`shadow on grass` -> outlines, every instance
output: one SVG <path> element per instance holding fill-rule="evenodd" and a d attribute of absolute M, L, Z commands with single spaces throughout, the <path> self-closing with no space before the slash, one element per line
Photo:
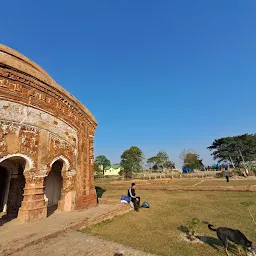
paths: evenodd
<path fill-rule="evenodd" d="M 198 235 L 194 237 L 196 238 L 205 244 L 209 245 L 210 246 L 217 251 L 221 251 L 222 249 L 224 252 L 224 247 L 219 239 L 214 237 L 208 236 Z M 189 228 L 186 226 L 180 225 L 182 226 L 177 227 L 178 230 L 186 234 L 187 238 L 189 235 Z M 237 255 L 234 253 L 237 253 L 237 249 L 235 245 L 229 243 L 228 250 L 235 255 Z"/>
<path fill-rule="evenodd" d="M 204 243 L 210 245 L 210 246 L 218 251 L 223 250 L 224 252 L 224 247 L 219 239 L 214 237 L 206 236 L 197 236 L 198 239 Z M 228 251 L 232 253 L 234 255 L 239 255 L 238 252 L 237 247 L 233 244 L 229 243 L 228 246 Z"/>
<path fill-rule="evenodd" d="M 96 186 L 95 186 L 97 197 L 97 202 L 98 204 L 98 199 L 102 197 L 102 196 L 106 190 L 100 187 Z"/>
<path fill-rule="evenodd" d="M 176 228 L 178 229 L 178 230 L 186 234 L 187 236 L 189 232 L 189 231 L 188 227 L 182 225 Z"/>

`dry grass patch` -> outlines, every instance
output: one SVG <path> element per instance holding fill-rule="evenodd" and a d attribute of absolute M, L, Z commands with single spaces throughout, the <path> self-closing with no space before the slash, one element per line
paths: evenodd
<path fill-rule="evenodd" d="M 197 234 L 201 236 L 204 242 L 194 244 L 184 241 L 184 235 L 180 229 L 181 226 L 186 226 L 191 219 L 195 217 L 202 221 L 207 221 L 217 226 L 225 226 L 240 229 L 251 241 L 256 241 L 256 227 L 252 222 L 247 210 L 240 202 L 251 201 L 256 203 L 256 193 L 252 192 L 234 192 L 228 191 L 212 192 L 190 191 L 192 192 L 178 191 L 138 191 L 143 201 L 149 201 L 151 209 L 141 209 L 139 213 L 133 211 L 121 216 L 119 216 L 110 221 L 103 222 L 93 227 L 86 231 L 109 240 L 124 244 L 128 246 L 148 252 L 166 256 L 171 255 L 192 256 L 205 255 L 209 256 L 214 255 L 225 255 L 224 251 L 220 245 L 215 233 L 209 230 L 206 224 L 200 223 L 197 229 Z M 113 190 L 108 190 L 101 196 L 111 198 L 119 198 L 122 193 L 127 191 Z M 252 213 L 256 214 L 256 206 L 252 206 Z M 238 255 L 233 247 L 233 255 Z"/>
<path fill-rule="evenodd" d="M 226 179 L 222 178 L 214 179 L 203 179 L 200 178 L 196 179 L 187 179 L 183 180 L 181 179 L 177 180 L 173 180 L 168 183 L 154 183 L 150 184 L 145 182 L 145 184 L 140 184 L 138 181 L 137 187 L 140 188 L 140 186 L 247 186 L 256 185 L 256 179 L 239 179 L 239 180 L 231 178 L 229 183 L 226 182 Z M 97 186 L 103 186 L 111 189 L 111 186 L 114 186 L 119 184 L 119 182 L 114 183 L 116 184 L 111 184 L 111 182 L 110 181 L 104 182 L 99 182 L 99 181 L 94 184 Z M 123 187 L 129 187 L 130 183 L 126 183 L 128 184 L 123 184 Z M 120 181 L 120 185 L 124 182 Z"/>
<path fill-rule="evenodd" d="M 251 179 L 253 180 L 247 179 L 237 180 L 230 178 L 230 182 L 226 182 L 226 179 L 207 180 L 206 180 L 202 183 L 198 185 L 202 186 L 245 186 L 256 185 L 256 180 Z"/>

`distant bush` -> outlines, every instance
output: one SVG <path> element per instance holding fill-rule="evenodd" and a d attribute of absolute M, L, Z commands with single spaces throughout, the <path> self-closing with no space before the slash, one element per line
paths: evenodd
<path fill-rule="evenodd" d="M 240 169 L 236 169 L 232 171 L 232 176 L 236 175 L 239 176 L 244 176 L 243 173 Z"/>
<path fill-rule="evenodd" d="M 96 178 L 103 178 L 105 176 L 101 173 L 97 173 L 93 176 Z"/>
<path fill-rule="evenodd" d="M 224 177 L 224 172 L 222 171 L 223 172 L 216 173 L 216 178 L 220 178 Z"/>
<path fill-rule="evenodd" d="M 255 176 L 255 175 L 254 171 L 251 171 L 251 169 L 247 175 L 250 176 Z"/>
<path fill-rule="evenodd" d="M 229 172 L 229 176 L 244 176 L 244 175 L 243 171 L 239 169 L 234 169 L 236 170 L 231 170 L 233 171 Z M 220 178 L 224 177 L 224 171 L 220 171 L 222 172 L 216 173 L 216 178 Z M 255 174 L 252 172 L 248 172 L 252 174 L 249 174 L 249 176 L 251 176 Z"/>

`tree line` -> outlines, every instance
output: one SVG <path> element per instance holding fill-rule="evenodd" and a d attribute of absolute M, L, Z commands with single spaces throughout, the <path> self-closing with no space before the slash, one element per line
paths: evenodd
<path fill-rule="evenodd" d="M 225 163 L 234 167 L 238 167 L 256 161 L 256 134 L 245 134 L 237 136 L 226 137 L 215 139 L 212 144 L 208 148 L 212 153 L 213 159 L 216 160 L 220 163 Z M 130 148 L 124 151 L 120 157 L 120 165 L 122 166 L 122 170 L 120 174 L 131 178 L 132 173 L 141 172 L 146 166 L 151 170 L 159 170 L 163 171 L 167 170 L 171 170 L 175 168 L 175 163 L 169 159 L 168 154 L 164 151 L 159 151 L 156 155 L 146 159 L 141 149 L 135 146 L 131 146 Z M 204 168 L 203 159 L 200 158 L 199 154 L 192 150 L 183 150 L 180 154 L 180 159 L 183 164 L 182 166 L 187 168 L 203 170 Z M 104 169 L 112 164 L 105 155 L 101 155 L 96 157 L 95 162 L 95 171 L 104 173 Z M 102 166 L 102 169 L 99 167 Z"/>
<path fill-rule="evenodd" d="M 120 162 L 121 167 L 122 165 L 122 170 L 120 174 L 120 175 L 124 175 L 127 177 L 131 177 L 132 173 L 141 172 L 144 168 L 146 164 L 150 170 L 162 170 L 171 169 L 175 168 L 175 163 L 170 160 L 169 161 L 169 157 L 167 153 L 163 151 L 159 151 L 156 155 L 156 156 L 151 157 L 145 161 L 145 157 L 141 149 L 135 146 L 131 146 L 130 148 L 124 151 L 120 157 L 121 161 Z M 95 171 L 98 172 L 102 172 L 104 175 L 104 170 L 106 167 L 111 165 L 111 163 L 109 159 L 108 160 L 106 156 L 102 155 L 101 155 L 96 157 L 95 162 Z"/>
<path fill-rule="evenodd" d="M 122 167 L 122 171 L 118 174 L 128 177 L 132 177 L 132 173 L 141 172 L 146 167 L 151 170 L 160 171 L 158 170 L 164 171 L 171 170 L 175 168 L 175 163 L 169 159 L 168 154 L 164 151 L 159 151 L 156 155 L 146 159 L 141 149 L 135 146 L 133 146 L 128 149 L 124 151 L 120 157 L 121 161 L 119 162 Z M 199 155 L 191 151 L 184 151 L 182 154 L 185 167 L 192 168 L 197 168 L 202 164 L 202 160 L 199 159 Z M 104 170 L 106 167 L 111 165 L 110 161 L 105 155 L 101 155 L 96 157 L 95 162 L 95 171 L 99 173 L 100 171 L 104 176 Z"/>

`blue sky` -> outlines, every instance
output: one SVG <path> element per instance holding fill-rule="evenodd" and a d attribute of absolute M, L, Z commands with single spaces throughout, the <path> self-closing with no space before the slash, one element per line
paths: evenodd
<path fill-rule="evenodd" d="M 256 76 L 256 0 L 221 0 L 207 1 L 203 0 L 119 1 L 115 0 L 83 1 L 25 1 L 15 0 L 1 2 L 1 27 L 0 42 L 15 49 L 28 57 L 44 68 L 56 81 L 81 101 L 94 115 L 99 123 L 96 134 L 95 143 L 95 155 L 104 154 L 114 163 L 118 162 L 123 151 L 133 145 L 140 147 L 147 158 L 164 149 L 179 167 L 179 153 L 184 149 L 194 149 L 200 154 L 206 164 L 213 163 L 210 153 L 206 148 L 217 137 L 255 132 Z"/>

